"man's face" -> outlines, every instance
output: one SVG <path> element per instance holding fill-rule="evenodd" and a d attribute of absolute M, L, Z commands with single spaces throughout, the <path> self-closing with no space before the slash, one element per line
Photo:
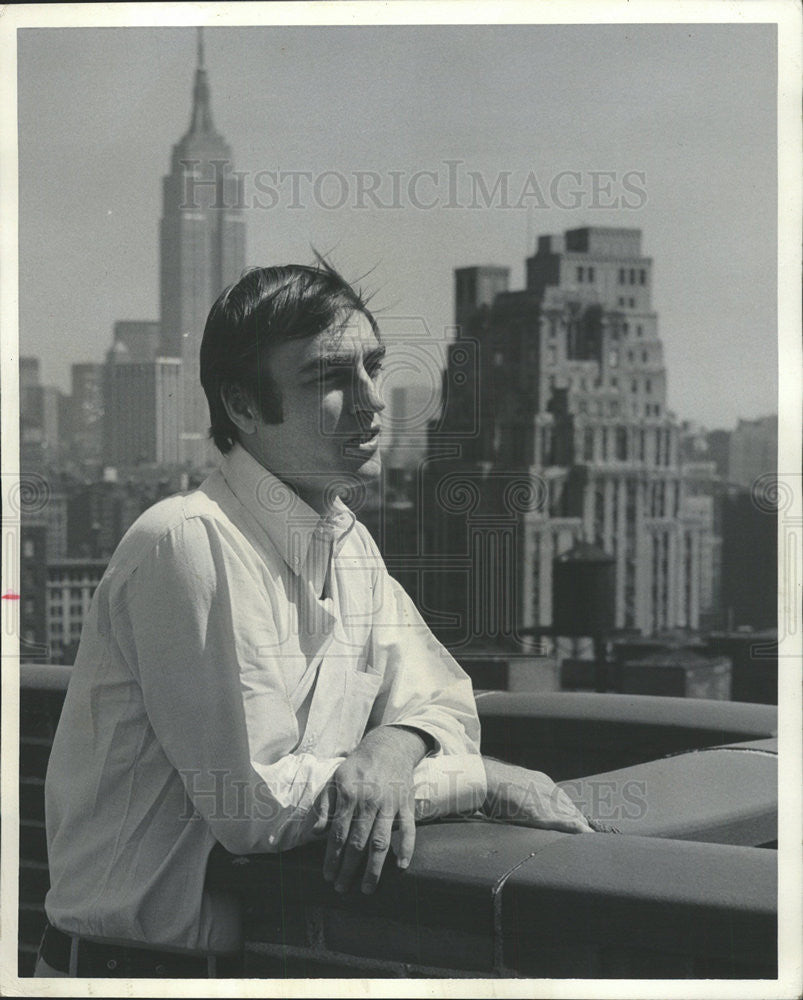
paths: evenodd
<path fill-rule="evenodd" d="M 272 378 L 281 392 L 283 423 L 267 424 L 258 419 L 255 433 L 241 436 L 242 443 L 263 466 L 295 488 L 314 508 L 320 509 L 323 496 L 328 494 L 333 480 L 348 480 L 355 476 L 364 481 L 375 479 L 381 471 L 379 445 L 380 425 L 379 414 L 384 407 L 377 383 L 385 348 L 379 342 L 367 318 L 362 313 L 354 312 L 344 327 L 308 338 L 281 343 L 270 350 L 267 360 Z"/>

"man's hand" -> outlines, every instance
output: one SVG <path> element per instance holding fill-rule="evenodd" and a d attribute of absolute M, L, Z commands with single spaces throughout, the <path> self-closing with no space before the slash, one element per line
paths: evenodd
<path fill-rule="evenodd" d="M 594 832 L 581 812 L 577 809 L 563 790 L 557 787 L 546 774 L 483 757 L 487 780 L 487 796 L 481 811 L 488 817 L 535 828 L 552 829 L 571 833 Z"/>
<path fill-rule="evenodd" d="M 412 857 L 415 841 L 415 815 L 413 771 L 426 752 L 424 738 L 413 729 L 385 725 L 371 731 L 335 772 L 328 790 L 331 822 L 323 870 L 324 878 L 335 883 L 335 891 L 345 892 L 353 882 L 368 852 L 360 888 L 365 893 L 372 893 L 376 887 L 390 844 L 394 821 L 398 820 L 400 839 L 398 867 L 407 868 Z"/>

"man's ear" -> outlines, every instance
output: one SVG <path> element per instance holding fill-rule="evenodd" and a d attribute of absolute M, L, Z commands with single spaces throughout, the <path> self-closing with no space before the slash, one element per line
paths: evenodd
<path fill-rule="evenodd" d="M 220 389 L 221 400 L 230 419 L 241 432 L 248 435 L 253 434 L 256 429 L 256 407 L 246 390 L 237 383 L 229 382 L 223 382 Z"/>

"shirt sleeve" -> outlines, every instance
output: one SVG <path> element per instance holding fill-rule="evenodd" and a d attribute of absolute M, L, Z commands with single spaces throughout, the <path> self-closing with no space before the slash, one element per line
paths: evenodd
<path fill-rule="evenodd" d="M 384 665 L 384 678 L 369 721 L 369 727 L 394 724 L 414 727 L 428 734 L 434 742 L 434 749 L 415 770 L 416 818 L 427 819 L 474 812 L 481 807 L 486 795 L 486 775 L 480 752 L 480 726 L 470 678 L 432 633 L 403 587 L 388 573 L 381 556 L 367 530 L 363 529 L 363 537 L 377 568 L 373 582 L 374 599 L 371 653 L 374 665 Z"/>
<path fill-rule="evenodd" d="M 325 832 L 313 805 L 343 758 L 319 759 L 310 754 L 293 752 L 300 735 L 277 654 L 276 628 L 263 581 L 257 579 L 211 520 L 191 518 L 160 538 L 125 584 L 114 607 L 115 629 L 125 656 L 139 682 L 148 721 L 169 762 L 180 775 L 190 799 L 219 842 L 232 853 L 285 851 Z"/>

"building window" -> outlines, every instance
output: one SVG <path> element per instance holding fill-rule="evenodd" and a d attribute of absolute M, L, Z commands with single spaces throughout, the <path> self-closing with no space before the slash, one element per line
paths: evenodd
<path fill-rule="evenodd" d="M 635 299 L 633 298 L 629 298 L 629 307 L 634 309 L 635 305 Z"/>
<path fill-rule="evenodd" d="M 594 457 L 594 428 L 586 427 L 584 431 L 584 461 L 589 462 L 593 461 Z"/>
<path fill-rule="evenodd" d="M 583 267 L 577 267 L 577 281 L 582 284 L 584 277 L 584 271 Z"/>
<path fill-rule="evenodd" d="M 619 272 L 619 284 L 625 284 L 625 269 L 620 267 Z M 620 304 L 624 304 L 624 300 L 620 298 Z"/>
<path fill-rule="evenodd" d="M 34 557 L 34 542 L 30 539 L 25 539 L 23 546 L 23 557 L 29 559 Z"/>
<path fill-rule="evenodd" d="M 642 362 L 646 364 L 649 360 L 649 356 L 648 352 L 645 350 L 643 351 L 642 352 Z"/>
<path fill-rule="evenodd" d="M 635 269 L 630 269 L 629 274 L 629 282 L 631 285 L 635 284 Z"/>
<path fill-rule="evenodd" d="M 548 349 L 547 356 L 547 360 L 548 364 L 556 364 L 556 348 L 553 344 Z"/>
<path fill-rule="evenodd" d="M 634 378 L 631 383 L 631 392 L 634 393 L 634 394 L 638 392 L 638 381 Z"/>
<path fill-rule="evenodd" d="M 636 329 L 637 337 L 641 337 L 643 333 L 643 328 L 641 324 L 638 324 Z"/>
<path fill-rule="evenodd" d="M 648 378 L 645 382 L 645 393 L 650 394 L 652 390 L 651 381 L 652 380 Z"/>
<path fill-rule="evenodd" d="M 620 307 L 624 307 L 625 305 L 625 298 L 623 297 L 619 297 L 618 302 L 618 303 Z"/>
<path fill-rule="evenodd" d="M 646 274 L 644 269 L 639 270 L 639 282 L 641 286 L 645 285 L 646 281 Z"/>
<path fill-rule="evenodd" d="M 504 357 L 503 352 L 499 351 L 494 351 L 494 365 L 498 367 L 502 366 L 504 362 Z"/>
<path fill-rule="evenodd" d="M 73 617 L 80 617 L 83 613 L 83 608 L 82 604 L 71 604 L 70 607 L 70 615 Z"/>
<path fill-rule="evenodd" d="M 611 350 L 609 353 L 609 367 L 614 368 L 618 367 L 619 359 L 619 355 L 617 350 Z"/>
<path fill-rule="evenodd" d="M 589 267 L 588 270 L 588 281 L 590 282 L 594 282 L 595 278 L 594 267 Z"/>
<path fill-rule="evenodd" d="M 629 331 L 629 326 L 627 322 L 624 322 L 622 325 L 623 335 L 627 335 Z"/>
<path fill-rule="evenodd" d="M 610 383 L 613 388 L 618 388 L 618 378 L 614 376 L 612 377 L 611 378 Z"/>
<path fill-rule="evenodd" d="M 70 589 L 70 598 L 73 599 L 82 597 L 82 593 L 81 588 L 74 587 Z"/>
<path fill-rule="evenodd" d="M 608 429 L 604 427 L 602 429 L 602 461 L 608 461 Z"/>
<path fill-rule="evenodd" d="M 627 432 L 625 427 L 619 427 L 616 431 L 616 458 L 621 461 L 626 461 L 628 456 L 627 439 Z"/>

